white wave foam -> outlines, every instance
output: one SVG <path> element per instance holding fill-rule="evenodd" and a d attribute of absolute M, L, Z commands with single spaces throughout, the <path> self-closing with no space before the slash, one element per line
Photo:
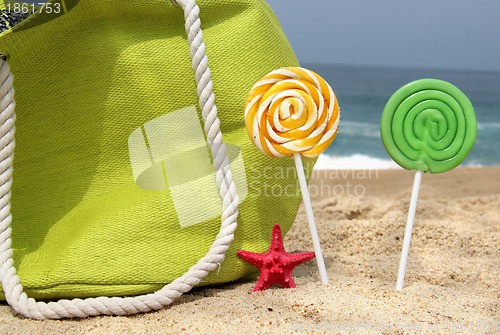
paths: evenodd
<path fill-rule="evenodd" d="M 332 157 L 325 154 L 321 154 L 318 159 L 314 167 L 314 170 L 352 170 L 395 169 L 402 169 L 398 164 L 391 160 L 386 160 L 361 154 L 356 154 L 349 156 Z M 483 167 L 486 165 L 480 163 L 475 160 L 467 160 L 458 166 L 458 168 L 465 167 L 472 167 L 476 168 Z"/>
<path fill-rule="evenodd" d="M 316 170 L 330 170 L 334 169 L 345 170 L 361 170 L 384 169 L 401 169 L 401 167 L 391 160 L 386 160 L 365 155 L 361 154 L 355 154 L 351 156 L 336 157 L 332 157 L 325 154 L 320 155 L 316 164 L 314 168 Z"/>
<path fill-rule="evenodd" d="M 360 136 L 374 138 L 381 138 L 380 131 L 380 125 L 376 124 L 360 122 L 346 121 L 342 121 L 339 127 L 339 132 L 345 135 Z"/>
<path fill-rule="evenodd" d="M 478 123 L 477 126 L 479 130 L 488 129 L 492 129 L 490 128 L 496 129 L 500 128 L 500 123 L 496 122 L 492 122 L 490 123 Z"/>
<path fill-rule="evenodd" d="M 466 160 L 465 162 L 461 163 L 458 167 L 458 168 L 462 167 L 466 167 L 479 168 L 487 166 L 485 165 L 480 163 L 476 160 Z"/>
<path fill-rule="evenodd" d="M 339 130 L 344 134 L 349 135 L 358 136 L 362 135 L 363 137 L 380 138 L 380 125 L 377 123 L 370 123 L 350 121 L 342 121 Z M 478 123 L 477 126 L 479 130 L 488 129 L 496 129 L 500 128 L 500 122 L 492 122 L 490 123 Z"/>

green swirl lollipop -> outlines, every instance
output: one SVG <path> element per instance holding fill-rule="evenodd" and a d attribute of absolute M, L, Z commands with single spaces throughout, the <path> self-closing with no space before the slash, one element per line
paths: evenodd
<path fill-rule="evenodd" d="M 434 79 L 421 79 L 407 84 L 395 92 L 387 103 L 383 112 L 381 122 L 381 132 L 383 144 L 391 157 L 402 167 L 409 170 L 416 170 L 424 172 L 441 173 L 452 169 L 461 164 L 473 147 L 476 138 L 477 130 L 476 118 L 472 104 L 466 96 L 455 86 L 447 82 Z"/>
<path fill-rule="evenodd" d="M 401 290 L 403 285 L 412 231 L 421 180 L 423 172 L 440 173 L 453 169 L 462 163 L 473 147 L 477 133 L 477 125 L 474 110 L 470 101 L 458 88 L 447 82 L 434 79 L 422 79 L 409 83 L 398 90 L 391 96 L 384 109 L 381 121 L 381 132 L 383 144 L 391 157 L 402 167 L 409 170 L 416 170 L 402 250 L 396 289 Z"/>

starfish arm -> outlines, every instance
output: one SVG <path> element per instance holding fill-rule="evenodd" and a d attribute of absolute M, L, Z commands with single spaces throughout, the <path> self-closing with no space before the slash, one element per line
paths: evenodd
<path fill-rule="evenodd" d="M 248 262 L 260 268 L 263 262 L 263 254 L 257 253 L 252 252 L 244 250 L 238 250 L 237 253 L 238 256 Z"/>
<path fill-rule="evenodd" d="M 252 292 L 263 291 L 270 287 L 273 283 L 273 282 L 268 280 L 266 276 L 263 276 L 261 275 L 258 280 Z"/>
<path fill-rule="evenodd" d="M 302 253 L 290 254 L 289 255 L 290 262 L 293 267 L 295 267 L 301 264 L 314 258 L 315 257 L 315 253 L 313 252 L 300 252 Z"/>
<path fill-rule="evenodd" d="M 279 225 L 275 224 L 273 227 L 271 244 L 269 250 L 270 251 L 272 250 L 277 251 L 285 251 L 283 243 L 281 229 Z"/>
<path fill-rule="evenodd" d="M 287 273 L 282 281 L 277 284 L 280 284 L 282 287 L 287 288 L 296 288 L 296 286 L 292 277 L 291 270 L 290 273 Z"/>

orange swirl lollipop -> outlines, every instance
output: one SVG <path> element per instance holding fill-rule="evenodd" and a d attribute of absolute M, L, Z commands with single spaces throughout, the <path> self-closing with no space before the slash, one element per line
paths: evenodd
<path fill-rule="evenodd" d="M 313 158 L 319 156 L 333 141 L 337 133 L 340 117 L 339 107 L 335 94 L 327 82 L 313 71 L 297 67 L 288 67 L 273 71 L 261 78 L 252 88 L 247 98 L 245 110 L 245 120 L 248 133 L 253 143 L 264 153 L 273 157 L 291 156 L 297 152 L 307 158 Z"/>
<path fill-rule="evenodd" d="M 311 235 L 318 267 L 322 282 L 328 285 L 328 280 L 313 214 L 301 157 L 310 158 L 315 158 L 328 148 L 336 136 L 340 118 L 339 106 L 334 92 L 325 80 L 312 71 L 297 67 L 286 67 L 271 72 L 259 80 L 252 88 L 246 101 L 245 112 L 245 122 L 250 139 L 259 150 L 272 157 L 293 157 L 294 159 Z"/>

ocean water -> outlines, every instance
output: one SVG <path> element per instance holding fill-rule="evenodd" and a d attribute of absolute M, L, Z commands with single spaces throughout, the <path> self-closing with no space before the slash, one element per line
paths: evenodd
<path fill-rule="evenodd" d="M 327 149 L 318 162 L 318 168 L 338 168 L 342 169 L 355 168 L 386 168 L 397 167 L 385 150 L 382 143 L 380 132 L 380 119 L 386 103 L 393 93 L 402 86 L 412 81 L 423 78 L 433 78 L 447 81 L 458 87 L 471 101 L 474 107 L 478 123 L 478 134 L 474 147 L 469 155 L 461 165 L 466 166 L 489 166 L 500 165 L 500 72 L 389 68 L 348 66 L 300 63 L 303 67 L 313 70 L 323 77 L 332 87 L 338 99 L 341 111 L 341 120 L 338 134 L 331 146 Z"/>

